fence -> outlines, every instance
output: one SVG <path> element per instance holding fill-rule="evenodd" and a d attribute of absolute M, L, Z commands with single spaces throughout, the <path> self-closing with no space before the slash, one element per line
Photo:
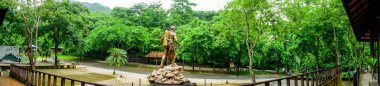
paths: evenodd
<path fill-rule="evenodd" d="M 261 85 L 268 86 L 341 86 L 342 83 L 340 66 L 337 66 L 335 67 L 325 69 L 321 69 L 321 70 L 303 74 L 292 76 L 281 78 L 265 81 L 252 84 L 246 84 L 242 86 L 263 86 Z"/>
<path fill-rule="evenodd" d="M 60 76 L 55 75 L 39 71 L 30 69 L 25 67 L 18 66 L 14 64 L 11 64 L 10 69 L 10 76 L 22 82 L 28 86 L 66 86 L 73 86 L 76 84 L 80 85 L 81 86 L 89 85 L 92 86 L 105 86 L 105 85 L 89 82 L 78 80 Z M 56 67 L 59 68 L 61 67 Z"/>

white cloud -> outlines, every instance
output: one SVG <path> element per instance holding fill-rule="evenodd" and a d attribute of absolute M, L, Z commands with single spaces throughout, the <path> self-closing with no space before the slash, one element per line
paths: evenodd
<path fill-rule="evenodd" d="M 157 2 L 161 2 L 164 9 L 170 9 L 172 3 L 174 2 L 171 0 L 76 0 L 74 1 L 84 2 L 95 3 L 99 3 L 103 5 L 111 8 L 118 7 L 130 7 L 137 3 L 144 2 L 149 4 L 150 3 Z M 231 1 L 233 0 L 188 0 L 192 3 L 196 3 L 198 5 L 192 8 L 195 10 L 204 10 L 208 11 L 217 10 L 223 9 L 227 2 Z"/>

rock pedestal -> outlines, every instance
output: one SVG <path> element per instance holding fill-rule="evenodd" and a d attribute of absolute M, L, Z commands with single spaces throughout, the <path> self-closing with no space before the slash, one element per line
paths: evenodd
<path fill-rule="evenodd" d="M 190 81 L 181 74 L 183 67 L 175 64 L 171 64 L 157 70 L 154 70 L 150 75 L 149 73 L 148 77 L 147 77 L 149 81 L 151 86 L 191 86 L 191 85 Z"/>

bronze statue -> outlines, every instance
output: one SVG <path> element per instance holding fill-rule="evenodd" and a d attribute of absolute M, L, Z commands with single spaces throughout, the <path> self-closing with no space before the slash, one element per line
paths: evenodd
<path fill-rule="evenodd" d="M 176 42 L 178 46 L 178 48 L 180 48 L 180 44 L 178 41 L 175 31 L 175 27 L 171 25 L 170 30 L 166 29 L 163 36 L 161 38 L 162 43 L 164 47 L 164 52 L 165 54 L 162 58 L 161 64 L 159 69 L 155 69 L 152 73 L 149 74 L 147 78 L 150 83 L 150 86 L 191 86 L 191 83 L 181 72 L 184 70 L 182 66 L 179 66 L 175 64 L 175 57 L 176 59 L 175 51 L 175 47 L 174 42 Z M 165 58 L 167 58 L 168 56 L 170 60 L 171 58 L 171 64 L 164 67 Z"/>
<path fill-rule="evenodd" d="M 170 60 L 171 58 L 171 64 L 175 63 L 175 57 L 176 59 L 175 50 L 174 42 L 176 42 L 178 46 L 179 49 L 180 47 L 180 43 L 178 41 L 177 36 L 175 32 L 175 28 L 176 27 L 172 26 L 171 25 L 170 30 L 166 29 L 163 36 L 161 38 L 162 43 L 164 48 L 164 52 L 165 54 L 162 58 L 160 66 L 162 68 L 164 64 L 166 56 L 167 58 L 168 56 Z"/>

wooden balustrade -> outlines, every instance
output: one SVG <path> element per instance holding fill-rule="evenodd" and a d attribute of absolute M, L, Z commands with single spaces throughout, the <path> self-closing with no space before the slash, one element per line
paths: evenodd
<path fill-rule="evenodd" d="M 325 86 L 330 83 L 337 80 L 334 79 L 340 78 L 340 74 L 341 74 L 340 66 L 330 68 L 322 69 L 321 70 L 308 73 L 300 74 L 301 75 L 290 76 L 282 78 L 275 79 L 266 81 L 259 82 L 251 84 L 246 84 L 242 86 L 280 86 L 284 85 L 289 86 Z M 340 80 L 342 79 L 338 79 Z"/>
<path fill-rule="evenodd" d="M 20 81 L 29 86 L 67 86 L 73 86 L 76 84 L 82 86 L 87 86 L 85 85 L 94 86 L 105 86 L 105 85 L 89 82 L 78 80 L 60 76 L 55 75 L 43 72 L 37 70 L 33 70 L 25 67 L 21 67 L 14 64 L 11 64 L 10 69 L 10 76 Z"/>

